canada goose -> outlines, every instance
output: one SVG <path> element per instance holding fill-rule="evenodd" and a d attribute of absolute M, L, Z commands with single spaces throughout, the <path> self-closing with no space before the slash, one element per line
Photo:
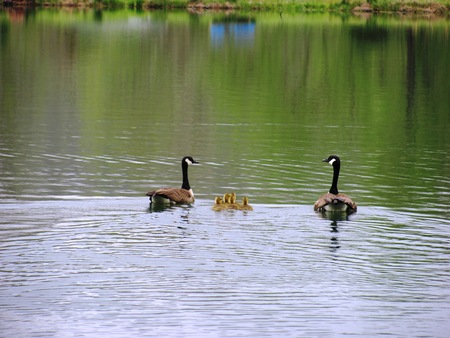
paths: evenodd
<path fill-rule="evenodd" d="M 238 209 L 241 210 L 249 210 L 249 211 L 253 210 L 252 206 L 248 204 L 249 200 L 248 197 L 243 197 L 242 200 L 242 204 L 238 204 Z"/>
<path fill-rule="evenodd" d="M 322 162 L 327 162 L 333 166 L 333 171 L 334 171 L 332 184 L 329 192 L 323 195 L 315 202 L 314 207 L 314 211 L 346 211 L 350 213 L 357 211 L 357 205 L 352 201 L 350 197 L 344 194 L 339 193 L 337 187 L 338 180 L 339 176 L 340 166 L 340 158 L 335 155 L 330 155 L 328 158 L 323 160 Z"/>
<path fill-rule="evenodd" d="M 188 166 L 194 164 L 199 163 L 189 156 L 185 156 L 181 161 L 183 182 L 181 188 L 160 188 L 160 189 L 148 192 L 146 195 L 150 197 L 150 203 L 161 204 L 188 204 L 194 202 L 194 194 L 190 186 L 188 178 Z"/>

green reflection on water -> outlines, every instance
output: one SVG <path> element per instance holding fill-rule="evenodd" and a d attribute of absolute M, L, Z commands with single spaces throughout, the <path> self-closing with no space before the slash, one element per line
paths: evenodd
<path fill-rule="evenodd" d="M 415 208 L 425 204 L 425 209 L 442 208 L 449 205 L 449 159 L 450 73 L 449 20 L 404 20 L 393 17 L 361 17 L 324 14 L 307 15 L 252 13 L 232 17 L 221 14 L 194 15 L 183 12 L 148 12 L 114 11 L 108 12 L 39 10 L 14 19 L 9 12 L 1 12 L 1 82 L 0 95 L 2 127 L 2 184 L 6 195 L 25 194 L 35 189 L 46 194 L 88 194 L 137 195 L 157 184 L 179 184 L 179 158 L 190 153 L 205 164 L 191 173 L 196 193 L 206 198 L 229 189 L 247 193 L 257 202 L 311 204 L 331 184 L 331 169 L 319 161 L 333 152 L 344 159 L 339 187 L 360 203 Z"/>

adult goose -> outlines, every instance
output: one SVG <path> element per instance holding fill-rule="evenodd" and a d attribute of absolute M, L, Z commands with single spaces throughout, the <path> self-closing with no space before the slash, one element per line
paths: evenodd
<path fill-rule="evenodd" d="M 322 162 L 327 162 L 333 166 L 333 179 L 331 187 L 328 193 L 323 195 L 315 202 L 314 206 L 314 210 L 322 212 L 325 211 L 345 211 L 349 213 L 356 212 L 358 206 L 352 201 L 350 197 L 344 194 L 338 192 L 337 184 L 339 176 L 340 168 L 340 158 L 335 155 L 330 155 L 328 158 L 323 160 Z"/>
<path fill-rule="evenodd" d="M 194 164 L 199 163 L 189 156 L 185 156 L 181 161 L 183 182 L 181 188 L 160 188 L 160 189 L 148 192 L 146 195 L 150 197 L 150 203 L 161 204 L 187 204 L 195 202 L 193 191 L 190 186 L 188 176 L 188 166 Z"/>

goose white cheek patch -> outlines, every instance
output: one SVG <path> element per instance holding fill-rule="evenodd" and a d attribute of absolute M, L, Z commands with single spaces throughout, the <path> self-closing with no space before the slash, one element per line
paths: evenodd
<path fill-rule="evenodd" d="M 333 160 L 332 158 L 329 162 L 330 165 L 334 165 L 332 164 L 337 160 L 333 158 Z"/>
<path fill-rule="evenodd" d="M 185 159 L 185 161 L 188 165 L 192 165 L 193 164 L 189 159 Z"/>

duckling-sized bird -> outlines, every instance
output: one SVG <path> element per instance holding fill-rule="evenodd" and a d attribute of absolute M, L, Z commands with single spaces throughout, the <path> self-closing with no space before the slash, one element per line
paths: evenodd
<path fill-rule="evenodd" d="M 337 184 L 339 176 L 340 168 L 340 158 L 335 155 L 330 155 L 328 158 L 323 160 L 322 162 L 327 162 L 333 166 L 333 171 L 334 171 L 332 184 L 329 192 L 323 195 L 315 202 L 314 206 L 314 210 L 319 212 L 330 211 L 345 211 L 348 213 L 352 213 L 357 211 L 357 205 L 352 201 L 350 197 L 344 194 L 338 192 Z"/>
<path fill-rule="evenodd" d="M 226 209 L 228 204 L 224 203 L 223 198 L 219 196 L 215 198 L 215 203 L 212 208 L 215 211 L 221 211 Z"/>
<path fill-rule="evenodd" d="M 252 206 L 248 205 L 248 200 L 247 196 L 242 198 L 242 203 L 237 203 L 236 200 L 236 193 L 232 192 L 233 193 L 226 193 L 223 198 L 221 197 L 216 197 L 215 199 L 215 203 L 213 206 L 213 210 L 217 211 L 228 210 L 253 210 Z"/>
<path fill-rule="evenodd" d="M 236 193 L 232 192 L 231 194 L 230 192 L 230 199 L 229 203 L 232 204 L 236 204 Z"/>
<path fill-rule="evenodd" d="M 242 204 L 238 204 L 238 210 L 246 210 L 250 211 L 254 209 L 253 208 L 250 204 L 249 206 L 249 201 L 248 197 L 243 197 L 242 200 Z"/>
<path fill-rule="evenodd" d="M 227 209 L 234 210 L 238 209 L 238 203 L 236 203 L 236 193 L 233 192 L 229 194 L 229 203 L 227 205 Z"/>
<path fill-rule="evenodd" d="M 193 191 L 190 186 L 188 178 L 188 166 L 199 163 L 189 156 L 187 156 L 182 159 L 181 163 L 182 169 L 182 179 L 183 179 L 181 188 L 160 188 L 160 189 L 148 192 L 146 195 L 150 197 L 150 203 L 161 204 L 189 204 L 194 202 L 195 200 Z"/>
<path fill-rule="evenodd" d="M 231 194 L 229 193 L 225 193 L 223 197 L 222 202 L 224 204 L 229 204 L 230 202 Z"/>

